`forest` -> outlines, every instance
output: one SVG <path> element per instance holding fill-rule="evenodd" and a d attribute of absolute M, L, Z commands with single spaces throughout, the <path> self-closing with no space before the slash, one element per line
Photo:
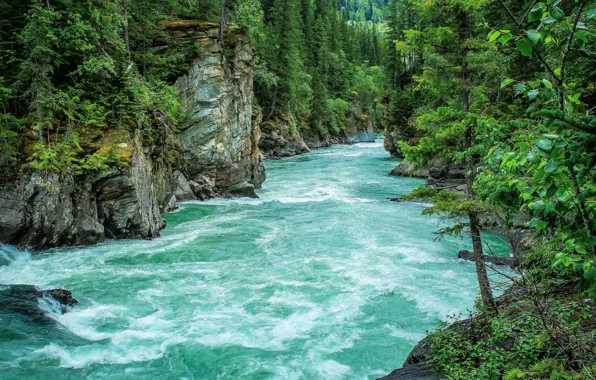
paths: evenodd
<path fill-rule="evenodd" d="M 165 120 L 171 131 L 181 131 L 193 116 L 183 113 L 173 80 L 186 70 L 189 56 L 201 55 L 200 48 L 164 55 L 156 47 L 172 38 L 162 27 L 173 20 L 200 20 L 217 22 L 223 54 L 228 53 L 230 29 L 245 32 L 254 48 L 254 106 L 262 111 L 263 122 L 283 117 L 299 132 L 314 131 L 321 136 L 340 136 L 354 110 L 373 119 L 376 129 L 396 138 L 396 155 L 419 170 L 439 161 L 465 167 L 466 192 L 439 191 L 420 186 L 404 198 L 431 203 L 423 214 L 438 216 L 449 224 L 436 232 L 437 240 L 451 236 L 471 238 L 480 294 L 475 313 L 482 322 L 475 333 L 483 339 L 461 335 L 445 325 L 429 338 L 433 351 L 429 368 L 452 379 L 593 379 L 596 374 L 596 321 L 594 305 L 596 293 L 596 1 L 590 0 L 217 0 L 26 0 L 20 1 L 0 0 L 0 162 L 3 172 L 35 170 L 58 173 L 61 177 L 88 175 L 124 165 L 117 151 L 89 142 L 89 129 L 105 132 L 115 130 L 137 131 L 147 140 L 160 138 L 154 119 Z M 481 218 L 487 214 L 499 214 L 504 228 L 522 229 L 532 250 L 518 255 L 521 263 L 514 274 L 501 273 L 521 296 L 505 305 L 497 300 L 489 279 L 492 268 L 482 258 L 491 252 L 483 241 Z"/>

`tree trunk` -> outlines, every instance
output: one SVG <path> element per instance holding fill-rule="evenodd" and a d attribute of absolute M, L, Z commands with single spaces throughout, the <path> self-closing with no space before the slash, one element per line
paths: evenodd
<path fill-rule="evenodd" d="M 278 91 L 278 86 L 275 86 L 275 88 L 272 101 L 272 105 L 267 117 L 266 120 L 269 120 L 272 116 L 274 113 L 276 106 L 277 97 Z"/>
<path fill-rule="evenodd" d="M 219 37 L 220 43 L 222 46 L 222 53 L 223 51 L 223 39 L 224 35 L 225 19 L 225 0 L 221 0 L 221 9 L 220 26 Z"/>
<path fill-rule="evenodd" d="M 131 58 L 131 54 L 129 38 L 129 27 L 128 23 L 127 6 L 127 0 L 122 0 L 122 14 L 124 21 L 124 40 L 128 57 Z"/>
<path fill-rule="evenodd" d="M 495 310 L 495 306 L 485 264 L 481 237 L 480 234 L 480 225 L 477 213 L 473 210 L 468 211 L 470 234 L 472 241 L 476 268 L 476 272 L 482 301 L 485 310 L 490 311 Z M 467 64 L 467 57 L 468 51 L 464 48 L 462 52 L 462 69 L 461 82 L 462 106 L 464 114 L 469 114 L 469 98 L 470 92 L 468 87 L 469 83 L 469 74 Z M 473 157 L 467 157 L 466 161 L 467 165 L 466 184 L 466 196 L 468 200 L 472 200 L 476 199 L 473 187 L 475 179 L 475 167 Z M 467 15 L 462 12 L 461 17 L 462 38 L 464 42 L 468 38 L 469 26 Z M 465 149 L 469 149 L 472 145 L 473 141 L 473 130 L 471 125 L 468 125 L 465 137 Z"/>

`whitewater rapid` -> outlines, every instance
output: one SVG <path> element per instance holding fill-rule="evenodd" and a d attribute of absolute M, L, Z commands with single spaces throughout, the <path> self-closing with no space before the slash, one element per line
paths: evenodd
<path fill-rule="evenodd" d="M 10 324 L 10 316 L 0 315 L 0 378 L 218 379 L 373 379 L 399 367 L 415 343 L 447 315 L 463 313 L 472 307 L 477 291 L 473 263 L 457 260 L 456 253 L 471 243 L 454 239 L 433 243 L 438 220 L 420 215 L 425 205 L 387 201 L 423 184 L 422 180 L 386 176 L 398 162 L 387 157 L 381 143 L 325 148 L 305 155 L 266 163 L 268 179 L 259 193 L 260 199 L 220 199 L 183 203 L 178 211 L 166 216 L 168 225 L 161 238 L 152 241 L 122 240 L 91 247 L 58 249 L 34 256 L 6 246 L 0 253 L 0 260 L 10 263 L 0 267 L 0 284 L 32 284 L 42 288 L 66 288 L 81 302 L 71 313 L 51 315 L 58 324 L 32 327 L 24 334 Z M 506 245 L 497 236 L 488 236 L 494 250 L 506 251 Z"/>

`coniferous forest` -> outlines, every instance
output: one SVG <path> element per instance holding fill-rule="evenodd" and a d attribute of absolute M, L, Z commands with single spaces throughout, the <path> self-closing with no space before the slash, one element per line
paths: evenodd
<path fill-rule="evenodd" d="M 176 202 L 247 196 L 255 198 L 265 178 L 262 161 L 301 154 L 317 147 L 357 142 L 359 136 L 384 135 L 385 159 L 401 160 L 394 174 L 428 180 L 394 187 L 399 204 L 387 202 L 384 207 L 409 207 L 438 223 L 424 244 L 467 244 L 476 301 L 470 312 L 457 315 L 454 321 L 442 322 L 411 352 L 395 352 L 396 362 L 383 373 L 357 374 L 371 378 L 384 375 L 406 363 L 386 379 L 448 378 L 453 379 L 593 379 L 596 375 L 596 59 L 596 0 L 0 0 L 0 191 L 0 242 L 23 249 L 37 250 L 102 243 L 106 239 L 157 238 L 167 223 L 160 216 L 177 209 Z M 503 266 L 487 239 L 492 234 L 506 237 L 511 264 Z M 382 224 L 365 226 L 367 231 L 401 228 L 407 211 L 397 208 Z M 357 378 L 355 373 L 304 372 L 303 378 Z M 358 181 L 354 167 L 338 162 L 324 170 L 345 172 L 345 180 Z M 318 247 L 314 255 L 335 249 L 356 236 L 338 233 L 333 248 Z M 264 370 L 268 377 L 257 372 L 239 378 L 282 378 Z M 319 228 L 334 237 L 332 222 Z M 176 227 L 186 220 L 164 217 Z M 394 289 L 370 298 L 396 294 Z M 342 209 L 342 219 L 350 220 L 350 213 Z M 378 185 L 361 180 L 368 190 Z M 200 216 L 213 216 L 207 207 Z M 366 165 L 385 165 L 380 159 Z M 199 367 L 190 371 L 200 379 Z"/>

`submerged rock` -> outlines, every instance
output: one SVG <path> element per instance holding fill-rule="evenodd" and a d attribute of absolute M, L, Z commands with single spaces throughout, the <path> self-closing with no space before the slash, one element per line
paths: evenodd
<path fill-rule="evenodd" d="M 63 314 L 71 310 L 79 302 L 73 298 L 71 292 L 63 289 L 41 290 L 33 285 L 0 285 L 0 314 L 17 314 L 35 321 L 47 321 L 52 319 L 49 313 L 54 312 L 59 314 Z M 42 305 L 44 301 L 48 303 L 51 310 L 45 310 Z"/>

